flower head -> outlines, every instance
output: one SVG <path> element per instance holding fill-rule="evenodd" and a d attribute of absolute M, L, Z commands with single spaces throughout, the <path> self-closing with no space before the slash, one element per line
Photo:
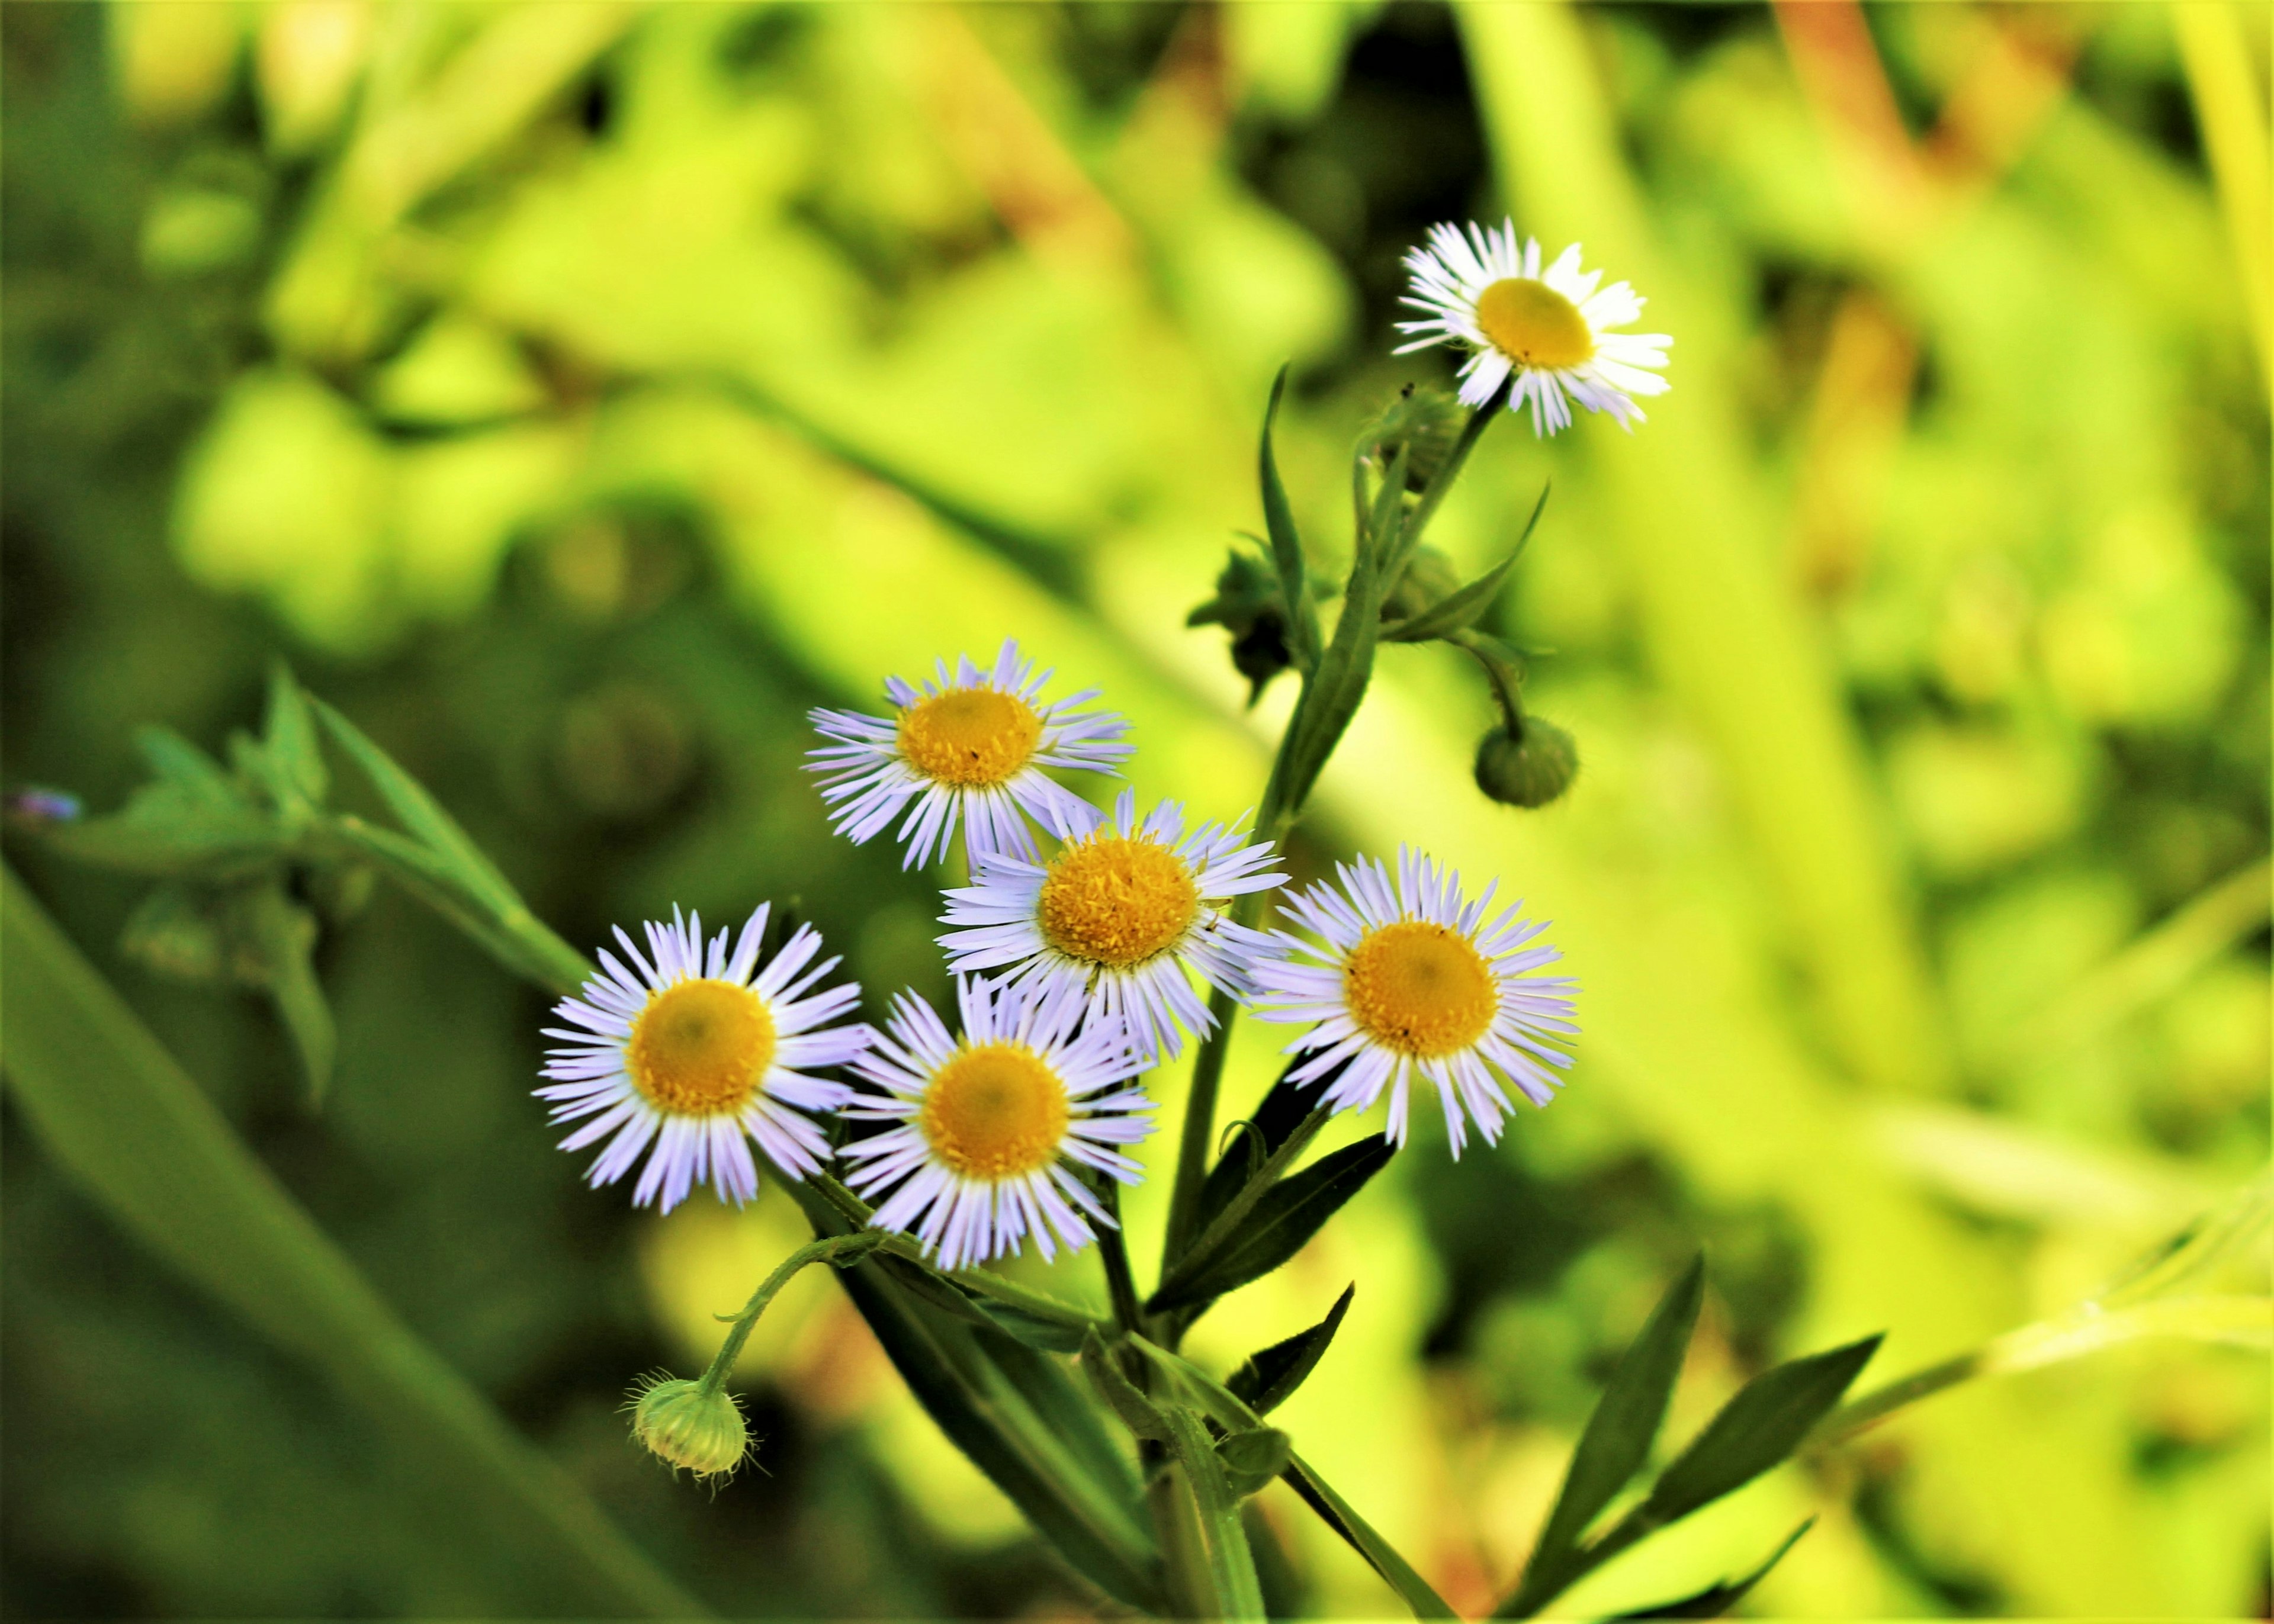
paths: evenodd
<path fill-rule="evenodd" d="M 636 1440 L 674 1468 L 689 1469 L 699 1478 L 730 1476 L 749 1449 L 748 1431 L 736 1401 L 724 1390 L 685 1379 L 652 1377 L 645 1379 L 631 1394 L 632 1427 Z"/>
<path fill-rule="evenodd" d="M 817 1169 L 830 1148 L 819 1128 L 801 1111 L 833 1111 L 851 1095 L 846 1084 L 810 1075 L 806 1069 L 845 1064 L 861 1054 L 874 1035 L 866 1025 L 828 1026 L 858 1003 L 859 988 L 852 984 L 810 991 L 840 961 L 834 957 L 815 963 L 822 941 L 811 926 L 801 927 L 761 970 L 758 961 L 769 904 L 753 913 L 729 955 L 726 929 L 705 945 L 698 915 L 646 924 L 646 958 L 620 928 L 614 934 L 631 967 L 602 949 L 602 971 L 553 1011 L 575 1029 L 546 1029 L 562 1045 L 549 1049 L 538 1097 L 553 1101 L 553 1123 L 583 1122 L 561 1145 L 569 1151 L 607 1139 L 587 1177 L 594 1186 L 621 1179 L 653 1142 L 633 1199 L 669 1210 L 707 1177 L 721 1198 L 743 1202 L 757 1191 L 757 1173 L 746 1136 L 784 1173 L 795 1178 Z"/>
<path fill-rule="evenodd" d="M 1000 854 L 984 861 L 974 885 L 951 890 L 944 924 L 960 927 L 941 936 L 957 974 L 1013 966 L 1012 981 L 1076 990 L 1097 1013 L 1126 1023 L 1133 1041 L 1148 1059 L 1178 1054 L 1184 1032 L 1204 1034 L 1213 1019 L 1191 985 L 1189 971 L 1216 988 L 1244 991 L 1246 963 L 1269 938 L 1227 918 L 1222 905 L 1234 895 L 1276 888 L 1285 877 L 1269 867 L 1276 855 L 1269 843 L 1243 845 L 1240 835 L 1213 823 L 1185 836 L 1181 807 L 1164 801 L 1139 823 L 1133 792 L 1123 791 L 1113 812 L 1043 863 Z"/>
<path fill-rule="evenodd" d="M 1485 922 L 1495 886 L 1467 903 L 1457 876 L 1408 848 L 1400 848 L 1396 881 L 1378 861 L 1338 866 L 1339 888 L 1323 884 L 1289 897 L 1284 906 L 1319 942 L 1277 932 L 1286 953 L 1253 966 L 1259 1017 L 1311 1026 L 1287 1048 L 1312 1055 L 1290 1074 L 1298 1084 L 1329 1076 L 1326 1101 L 1338 1109 L 1366 1109 L 1389 1088 L 1389 1136 L 1401 1145 L 1407 1131 L 1407 1080 L 1415 1069 L 1438 1089 L 1456 1158 L 1472 1118 L 1488 1143 L 1495 1142 L 1510 1102 L 1498 1080 L 1505 1077 L 1537 1106 L 1549 1102 L 1556 1082 L 1550 1069 L 1570 1062 L 1550 1041 L 1574 1034 L 1571 981 L 1532 974 L 1562 957 L 1554 946 L 1530 944 L 1545 925 L 1517 918 L 1514 907 Z"/>
<path fill-rule="evenodd" d="M 953 1037 L 928 1003 L 911 992 L 898 996 L 886 1031 L 854 1069 L 885 1092 L 862 1097 L 845 1115 L 895 1122 L 898 1125 L 845 1147 L 850 1183 L 863 1194 L 897 1185 L 870 1219 L 875 1226 L 915 1233 L 951 1270 L 1019 1250 L 1030 1234 L 1046 1260 L 1060 1241 L 1077 1250 L 1096 1237 L 1090 1223 L 1113 1222 L 1070 1164 L 1081 1164 L 1127 1184 L 1141 1177 L 1139 1166 L 1115 1147 L 1137 1143 L 1153 1130 L 1150 1101 L 1131 1081 L 1143 1068 L 1119 1019 L 1088 1019 L 1078 988 L 1000 986 L 957 978 L 962 1034 Z"/>
<path fill-rule="evenodd" d="M 1624 281 L 1598 290 L 1602 273 L 1581 271 L 1578 244 L 1571 244 L 1543 272 L 1539 242 L 1528 238 L 1519 248 L 1511 220 L 1496 231 L 1440 224 L 1430 229 L 1428 246 L 1410 250 L 1404 260 L 1412 282 L 1402 302 L 1426 312 L 1424 320 L 1397 323 L 1401 331 L 1420 335 L 1397 353 L 1442 343 L 1472 351 L 1461 370 L 1460 399 L 1472 407 L 1482 406 L 1514 375 L 1509 409 L 1532 406 L 1536 434 L 1553 434 L 1572 422 L 1570 402 L 1611 415 L 1628 429 L 1645 416 L 1633 396 L 1662 395 L 1670 386 L 1661 375 L 1670 336 L 1611 332 L 1638 319 L 1645 302 Z"/>
<path fill-rule="evenodd" d="M 1031 856 L 1035 849 L 1025 815 L 1060 835 L 1088 810 L 1084 803 L 1042 771 L 1046 766 L 1110 772 L 1133 748 L 1119 741 L 1127 724 L 1113 712 L 1078 709 L 1097 694 L 1093 688 L 1047 703 L 1039 696 L 1051 673 L 1038 673 L 1007 639 L 990 672 L 960 656 L 953 677 L 944 659 L 921 689 L 895 676 L 885 686 L 897 714 L 890 720 L 850 711 L 815 710 L 810 719 L 825 737 L 836 741 L 809 753 L 836 830 L 859 844 L 873 838 L 907 809 L 897 835 L 906 844 L 904 867 L 915 868 L 945 853 L 960 816 L 970 861 L 999 852 Z"/>

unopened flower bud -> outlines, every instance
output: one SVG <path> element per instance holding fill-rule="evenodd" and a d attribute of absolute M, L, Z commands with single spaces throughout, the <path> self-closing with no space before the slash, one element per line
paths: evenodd
<path fill-rule="evenodd" d="M 1222 624 L 1231 635 L 1231 657 L 1237 671 L 1252 684 L 1250 704 L 1254 703 L 1270 680 L 1292 664 L 1286 640 L 1285 612 L 1276 571 L 1267 562 L 1235 549 L 1216 582 L 1216 597 L 1191 612 L 1186 625 Z"/>
<path fill-rule="evenodd" d="M 1361 446 L 1387 470 L 1402 448 L 1408 452 L 1407 485 L 1411 490 L 1422 490 L 1442 467 L 1459 440 L 1466 412 L 1454 395 L 1436 387 L 1409 385 L 1367 425 L 1362 434 Z"/>
<path fill-rule="evenodd" d="M 1513 730 L 1495 726 L 1480 741 L 1475 763 L 1475 779 L 1480 790 L 1494 801 L 1532 809 L 1550 803 L 1564 794 L 1577 774 L 1578 764 L 1575 741 L 1565 730 L 1536 716 L 1525 716 Z"/>
<path fill-rule="evenodd" d="M 679 1379 L 659 1380 L 635 1393 L 632 1425 L 636 1438 L 652 1453 L 674 1467 L 688 1468 L 700 1478 L 729 1475 L 749 1449 L 749 1435 L 734 1397 L 720 1389 L 705 1390 L 700 1382 Z"/>
<path fill-rule="evenodd" d="M 1407 619 L 1424 613 L 1458 590 L 1463 583 L 1453 560 L 1439 550 L 1425 544 L 1418 546 L 1382 605 L 1382 617 L 1385 621 Z"/>

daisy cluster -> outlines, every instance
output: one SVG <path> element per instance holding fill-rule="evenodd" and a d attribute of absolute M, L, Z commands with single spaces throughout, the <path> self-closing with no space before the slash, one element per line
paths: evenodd
<path fill-rule="evenodd" d="M 1457 876 L 1407 850 L 1392 868 L 1363 858 L 1283 904 L 1294 930 L 1260 931 L 1231 916 L 1236 898 L 1284 886 L 1274 848 L 1219 823 L 1191 827 L 1174 801 L 1141 811 L 1129 789 L 1102 812 L 1050 774 L 1111 771 L 1131 755 L 1124 718 L 1090 706 L 1095 691 L 1047 698 L 1049 679 L 1008 642 L 990 665 L 941 663 L 930 683 L 887 682 L 888 716 L 817 710 L 812 763 L 836 830 L 856 844 L 890 836 L 913 867 L 945 857 L 960 831 L 971 882 L 945 890 L 940 938 L 956 987 L 953 1022 L 911 990 L 893 997 L 881 1031 L 853 1019 L 861 995 L 805 924 L 766 951 L 769 907 L 708 938 L 698 916 L 646 924 L 644 945 L 621 929 L 579 996 L 561 1001 L 540 1094 L 569 1132 L 562 1148 L 599 1147 L 588 1177 L 597 1186 L 638 1172 L 633 1199 L 669 1209 L 703 1183 L 737 1203 L 757 1192 L 759 1152 L 784 1177 L 807 1178 L 839 1163 L 851 1189 L 875 1203 L 871 1224 L 915 1235 L 944 1268 L 961 1267 L 1034 1244 L 1044 1258 L 1086 1244 L 1112 1220 L 1103 1182 L 1136 1183 L 1142 1171 L 1130 1153 L 1154 1127 L 1143 1076 L 1215 1025 L 1201 989 L 1221 989 L 1261 1019 L 1298 1026 L 1291 1079 L 1338 1109 L 1366 1109 L 1388 1094 L 1389 1137 L 1403 1144 L 1413 1079 L 1437 1091 L 1457 1156 L 1471 1127 L 1495 1140 L 1515 1092 L 1544 1105 L 1568 1056 L 1573 983 L 1537 974 L 1560 957 L 1513 908 L 1492 912 L 1493 888 L 1465 900 Z M 880 1125 L 840 1146 L 830 1119 Z"/>

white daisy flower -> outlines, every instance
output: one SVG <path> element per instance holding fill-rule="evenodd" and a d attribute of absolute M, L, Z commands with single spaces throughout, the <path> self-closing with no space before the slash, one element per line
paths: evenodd
<path fill-rule="evenodd" d="M 937 679 L 917 688 L 894 676 L 885 685 L 897 715 L 890 720 L 849 711 L 817 709 L 809 714 L 817 731 L 836 743 L 809 752 L 836 831 L 864 844 L 908 808 L 897 836 L 907 845 L 903 868 L 915 868 L 946 853 L 960 815 L 971 863 L 997 852 L 1032 856 L 1035 847 L 1020 809 L 1060 836 L 1091 809 L 1040 770 L 1051 767 L 1109 772 L 1133 750 L 1120 741 L 1127 722 L 1114 712 L 1078 709 L 1098 694 L 1092 688 L 1046 703 L 1039 696 L 1051 673 L 1020 658 L 1015 641 L 1005 641 L 990 672 L 960 656 L 953 678 L 944 659 L 937 664 Z"/>
<path fill-rule="evenodd" d="M 1427 313 L 1425 320 L 1397 323 L 1401 331 L 1422 335 L 1397 349 L 1399 354 L 1442 342 L 1472 351 L 1461 371 L 1460 399 L 1472 407 L 1483 406 L 1514 372 L 1509 407 L 1513 411 L 1531 403 L 1537 435 L 1554 434 L 1573 421 L 1569 402 L 1614 416 L 1628 431 L 1645 416 L 1633 396 L 1662 395 L 1671 385 L 1655 370 L 1666 367 L 1669 335 L 1612 333 L 1638 319 L 1645 302 L 1624 281 L 1598 290 L 1602 273 L 1581 271 L 1578 244 L 1569 246 L 1543 273 L 1538 240 L 1527 238 L 1519 250 L 1512 220 L 1496 231 L 1440 224 L 1430 229 L 1428 246 L 1410 250 L 1405 258 L 1412 289 L 1401 301 Z"/>
<path fill-rule="evenodd" d="M 1131 1081 L 1143 1068 L 1120 1021 L 1104 1018 L 1088 1019 L 1078 989 L 994 985 L 958 978 L 962 1035 L 953 1037 L 928 1003 L 911 992 L 899 995 L 886 1030 L 853 1069 L 887 1093 L 863 1096 L 844 1114 L 900 1124 L 845 1147 L 850 1184 L 862 1194 L 898 1185 L 870 1217 L 870 1225 L 915 1234 L 948 1270 L 1019 1252 L 1030 1235 L 1045 1260 L 1054 1257 L 1058 1241 L 1076 1251 L 1095 1239 L 1092 1224 L 1114 1222 L 1072 1164 L 1093 1169 L 1125 1184 L 1139 1181 L 1140 1165 L 1114 1147 L 1139 1143 L 1152 1132 L 1151 1102 Z"/>
<path fill-rule="evenodd" d="M 1234 895 L 1277 888 L 1285 876 L 1269 867 L 1276 855 L 1269 843 L 1243 845 L 1241 836 L 1215 823 L 1184 836 L 1181 807 L 1164 801 L 1139 823 L 1133 792 L 1124 790 L 1111 817 L 1073 838 L 1045 863 L 999 853 L 981 864 L 975 885 L 950 890 L 943 924 L 962 927 L 939 937 L 957 974 L 1013 966 L 1013 981 L 1080 989 L 1098 1014 L 1126 1023 L 1133 1043 L 1150 1060 L 1180 1053 L 1184 1033 L 1206 1034 L 1213 1021 L 1186 972 L 1233 994 L 1245 992 L 1246 960 L 1270 944 L 1268 936 L 1230 921 L 1221 905 Z"/>
<path fill-rule="evenodd" d="M 1341 889 L 1322 884 L 1286 898 L 1285 910 L 1323 942 L 1276 933 L 1287 953 L 1253 966 L 1260 1019 L 1314 1025 L 1287 1047 L 1290 1053 L 1313 1052 L 1290 1076 L 1298 1084 L 1328 1078 L 1324 1101 L 1338 1110 L 1367 1109 L 1389 1087 L 1389 1138 L 1402 1146 L 1407 1132 L 1407 1079 L 1414 1069 L 1436 1086 L 1446 1116 L 1452 1154 L 1458 1158 L 1472 1118 L 1488 1143 L 1495 1143 L 1510 1103 L 1498 1079 L 1508 1079 L 1537 1107 L 1549 1103 L 1558 1081 L 1550 1069 L 1567 1066 L 1571 1057 L 1551 1043 L 1575 1034 L 1572 981 L 1532 974 L 1562 957 L 1554 946 L 1531 944 L 1546 925 L 1518 918 L 1513 906 L 1484 923 L 1497 882 L 1473 902 L 1464 902 L 1459 876 L 1408 848 L 1400 848 L 1396 882 L 1378 861 L 1337 866 Z M 1295 952 L 1319 959 L 1316 965 L 1297 961 Z"/>
<path fill-rule="evenodd" d="M 727 929 L 704 944 L 699 915 L 644 925 L 649 953 L 644 958 L 621 927 L 614 933 L 631 969 L 605 949 L 598 955 L 604 970 L 553 1010 L 575 1029 L 545 1029 L 562 1045 L 549 1049 L 538 1097 L 552 1101 L 554 1124 L 591 1118 L 561 1142 L 566 1151 L 608 1139 L 587 1176 L 592 1186 L 615 1182 L 653 1145 L 633 1194 L 636 1204 L 673 1208 L 707 1177 L 722 1199 L 745 1202 L 757 1192 L 757 1169 L 745 1138 L 755 1139 L 777 1169 L 794 1179 L 818 1169 L 831 1150 L 820 1129 L 801 1111 L 834 1111 L 852 1096 L 847 1085 L 809 1074 L 806 1069 L 846 1064 L 862 1054 L 875 1035 L 867 1025 L 827 1026 L 858 1003 L 857 984 L 809 990 L 840 962 L 835 956 L 814 964 L 822 940 L 810 925 L 800 927 L 760 972 L 757 957 L 771 906 L 751 915 L 729 956 Z"/>

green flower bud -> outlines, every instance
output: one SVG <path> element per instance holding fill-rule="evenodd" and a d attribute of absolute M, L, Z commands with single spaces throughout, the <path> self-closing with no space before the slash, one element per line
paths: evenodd
<path fill-rule="evenodd" d="M 1387 470 L 1402 447 L 1408 451 L 1407 485 L 1409 489 L 1421 491 L 1444 465 L 1459 440 L 1467 412 L 1453 394 L 1433 386 L 1407 385 L 1362 431 L 1361 447 Z"/>
<path fill-rule="evenodd" d="M 1409 619 L 1437 605 L 1464 585 L 1454 562 L 1440 550 L 1424 544 L 1417 547 L 1395 586 L 1383 602 L 1382 619 L 1386 621 Z"/>
<path fill-rule="evenodd" d="M 1477 786 L 1488 798 L 1502 803 L 1533 809 L 1548 804 L 1563 795 L 1577 775 L 1578 762 L 1575 741 L 1565 730 L 1540 718 L 1527 715 L 1513 729 L 1496 727 L 1486 733 L 1479 747 L 1474 769 Z"/>
<path fill-rule="evenodd" d="M 729 1475 L 749 1448 L 748 1432 L 735 1400 L 721 1389 L 705 1391 L 700 1382 L 679 1379 L 652 1380 L 634 1392 L 632 1429 L 636 1439 L 650 1451 L 676 1468 L 683 1467 L 705 1478 Z"/>
<path fill-rule="evenodd" d="M 1231 653 L 1235 668 L 1252 684 L 1251 706 L 1271 679 L 1291 665 L 1291 656 L 1287 645 L 1285 613 L 1276 570 L 1264 560 L 1235 549 L 1216 582 L 1216 597 L 1191 612 L 1186 625 L 1222 624 L 1232 635 Z"/>

